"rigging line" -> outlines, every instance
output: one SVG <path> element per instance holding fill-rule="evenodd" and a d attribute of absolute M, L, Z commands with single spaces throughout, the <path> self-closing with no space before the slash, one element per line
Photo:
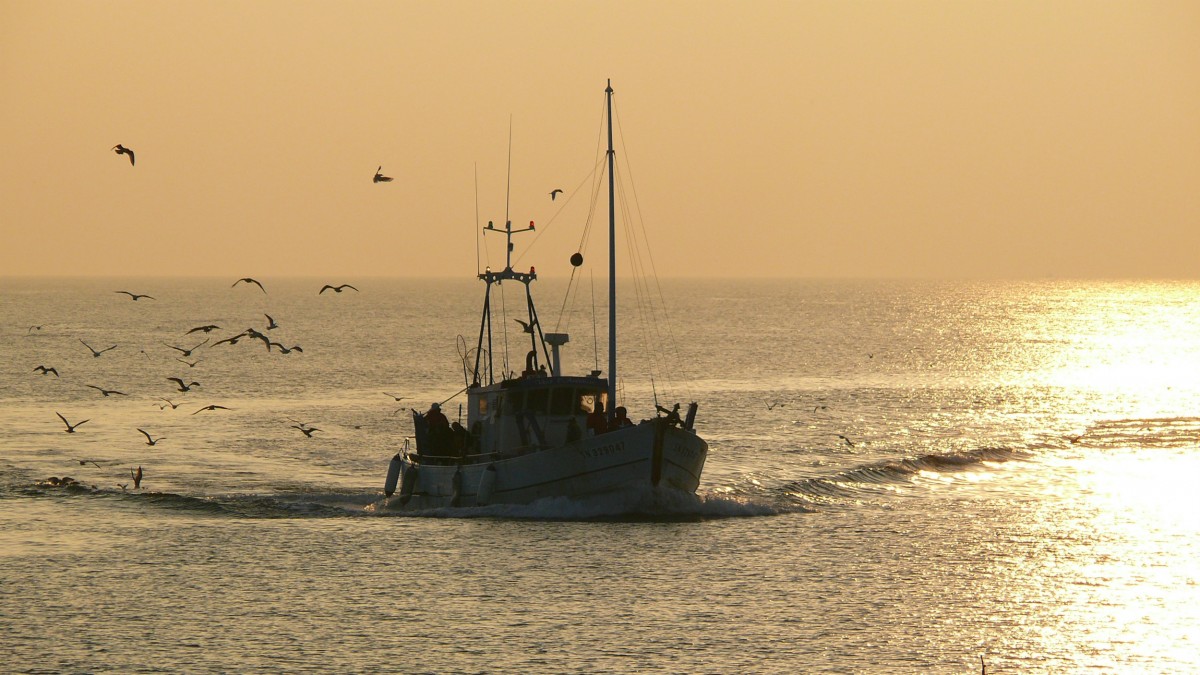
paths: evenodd
<path fill-rule="evenodd" d="M 594 352 L 594 370 L 600 371 L 599 360 L 599 345 L 597 325 L 597 317 L 595 299 L 594 273 L 589 271 L 591 283 L 592 307 L 593 336 Z"/>
<path fill-rule="evenodd" d="M 652 379 L 657 369 L 656 354 L 649 330 L 653 320 L 652 313 L 648 311 L 643 277 L 644 269 L 634 234 L 626 197 L 624 178 L 623 173 L 616 183 L 621 205 L 622 223 L 625 234 L 625 243 L 630 264 L 634 289 L 634 304 L 638 325 L 634 335 L 641 340 L 642 353 L 647 357 L 649 375 Z"/>
<path fill-rule="evenodd" d="M 560 312 L 555 324 L 554 332 L 561 332 L 560 328 L 562 324 L 563 317 L 566 313 L 566 309 L 567 303 L 571 296 L 571 288 L 574 283 L 576 274 L 578 268 L 573 266 L 571 272 L 563 302 L 560 308 Z"/>
<path fill-rule="evenodd" d="M 535 236 L 517 257 L 514 263 L 519 263 L 527 253 L 532 250 L 542 235 L 547 232 L 555 220 L 569 204 L 581 187 L 595 174 L 602 164 L 604 160 L 600 160 L 592 169 L 576 186 L 574 190 L 561 205 L 559 209 L 552 216 L 540 229 L 535 230 Z"/>
<path fill-rule="evenodd" d="M 510 368 L 508 342 L 508 334 L 506 300 L 506 293 L 502 282 L 498 282 L 497 284 L 501 299 L 502 319 L 501 330 L 503 338 L 504 348 L 504 355 L 503 362 L 505 371 L 502 375 L 502 379 L 507 379 Z"/>
<path fill-rule="evenodd" d="M 614 105 L 614 116 L 621 144 L 624 161 L 627 170 L 635 208 L 638 215 L 638 222 L 641 227 L 648 257 L 659 300 L 662 306 L 663 318 L 666 325 L 667 338 L 675 354 L 675 359 L 685 382 L 690 380 L 674 329 L 668 310 L 650 243 L 636 190 L 636 184 L 633 179 L 630 157 L 625 145 L 623 130 L 620 123 L 620 111 Z M 691 396 L 690 386 L 684 385 L 686 395 Z"/>

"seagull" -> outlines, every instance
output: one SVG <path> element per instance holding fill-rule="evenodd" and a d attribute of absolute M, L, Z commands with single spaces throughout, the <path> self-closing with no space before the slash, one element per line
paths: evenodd
<path fill-rule="evenodd" d="M 121 294 L 126 294 L 130 296 L 133 301 L 137 301 L 141 298 L 146 298 L 154 300 L 155 298 L 146 294 L 137 294 L 132 292 L 126 291 L 117 291 L 114 293 Z"/>
<path fill-rule="evenodd" d="M 194 415 L 207 410 L 212 411 L 219 410 L 230 410 L 229 408 L 222 406 L 213 404 L 203 407 L 192 414 Z"/>
<path fill-rule="evenodd" d="M 98 464 L 91 460 L 77 460 L 80 466 L 84 466 L 89 463 L 90 463 L 97 468 L 102 468 Z"/>
<path fill-rule="evenodd" d="M 207 334 L 213 330 L 220 329 L 220 326 L 211 324 L 210 325 L 200 326 L 191 329 L 185 334 L 191 334 L 197 332 L 203 332 Z"/>
<path fill-rule="evenodd" d="M 385 392 L 383 392 L 383 394 L 390 397 L 394 399 L 394 401 L 399 402 L 405 399 L 407 397 L 398 396 Z"/>
<path fill-rule="evenodd" d="M 553 190 L 548 194 L 551 196 L 552 201 L 554 201 L 555 200 L 557 195 L 563 192 L 563 190 L 561 189 L 557 189 L 557 188 Z"/>
<path fill-rule="evenodd" d="M 323 431 L 318 428 L 314 427 L 306 427 L 298 425 L 291 425 L 291 427 L 299 430 L 304 433 L 306 437 L 311 438 L 313 433 L 319 431 Z"/>
<path fill-rule="evenodd" d="M 164 343 L 164 345 L 181 352 L 183 357 L 187 357 L 191 356 L 192 352 L 210 341 L 207 337 L 203 342 L 189 349 L 185 349 L 174 346 Z"/>
<path fill-rule="evenodd" d="M 766 404 L 767 410 L 772 410 L 776 407 L 782 407 L 787 406 L 785 402 L 776 401 L 771 403 Z"/>
<path fill-rule="evenodd" d="M 290 348 L 285 347 L 283 344 L 276 342 L 268 342 L 268 351 L 272 345 L 279 348 L 280 353 L 284 354 L 288 354 L 294 351 L 298 352 L 303 353 L 303 349 L 299 345 L 295 345 Z"/>
<path fill-rule="evenodd" d="M 124 154 L 128 155 L 129 159 L 131 163 L 131 167 L 135 165 L 135 154 L 133 150 L 126 148 L 123 145 L 119 144 L 111 148 L 119 155 Z"/>
<path fill-rule="evenodd" d="M 222 340 L 213 343 L 213 347 L 223 343 L 228 343 L 232 345 L 237 343 L 241 338 L 246 337 L 246 333 L 243 332 Z"/>
<path fill-rule="evenodd" d="M 81 339 L 78 340 L 87 347 L 92 353 L 94 358 L 98 358 L 103 353 L 116 348 L 118 345 L 113 345 L 105 349 L 97 351 Z"/>
<path fill-rule="evenodd" d="M 160 400 L 165 401 L 165 405 L 159 405 L 160 410 L 164 410 L 168 405 L 173 410 L 177 408 L 179 404 L 177 404 L 164 397 L 159 397 Z M 198 385 L 198 383 L 191 383 L 194 385 Z"/>
<path fill-rule="evenodd" d="M 61 415 L 61 413 L 56 412 L 56 414 L 63 422 L 67 427 L 65 431 L 67 433 L 75 433 L 75 429 L 80 426 L 89 421 L 91 421 L 86 419 L 73 425 L 69 423 L 65 417 Z"/>
<path fill-rule="evenodd" d="M 41 325 L 32 325 L 28 328 L 27 333 L 27 335 L 31 334 L 35 330 L 39 331 L 44 327 Z"/>
<path fill-rule="evenodd" d="M 379 166 L 373 178 L 374 183 L 386 182 L 390 182 L 394 179 L 392 177 L 384 176 L 381 172 L 382 166 Z"/>
<path fill-rule="evenodd" d="M 157 439 L 152 438 L 150 434 L 144 430 L 140 428 L 136 429 L 147 437 L 147 446 L 154 446 L 158 442 L 165 439 L 161 437 Z"/>
<path fill-rule="evenodd" d="M 514 318 L 514 320 L 522 326 L 523 332 L 533 334 L 533 326 L 532 322 L 526 322 L 519 319 Z"/>
<path fill-rule="evenodd" d="M 178 384 L 180 392 L 186 392 L 190 391 L 192 387 L 200 386 L 200 383 L 194 381 L 185 384 L 181 378 L 175 377 L 168 377 L 167 380 L 175 382 Z M 176 406 L 172 405 L 173 410 Z"/>
<path fill-rule="evenodd" d="M 134 489 L 140 489 L 140 484 L 142 480 L 143 476 L 143 471 L 140 465 L 135 472 L 132 468 L 130 470 L 131 476 L 134 482 Z"/>
<path fill-rule="evenodd" d="M 243 283 L 243 282 L 248 284 L 252 283 L 256 285 L 260 288 L 264 294 L 266 293 L 265 289 L 261 283 L 257 280 L 249 277 L 239 279 L 232 284 L 231 287 L 235 286 L 239 283 Z"/>
<path fill-rule="evenodd" d="M 53 367 L 47 367 L 43 365 L 39 365 L 32 370 L 36 371 L 40 371 L 44 375 L 51 373 L 53 373 L 56 377 L 60 377 L 58 371 Z"/>
<path fill-rule="evenodd" d="M 187 365 L 194 368 L 200 361 L 199 359 L 193 362 L 177 356 L 176 360 L 186 364 Z"/>
<path fill-rule="evenodd" d="M 267 328 L 266 326 L 266 330 L 272 330 L 278 327 L 278 325 L 274 319 L 268 314 L 263 313 L 269 322 Z"/>
<path fill-rule="evenodd" d="M 342 293 L 345 288 L 349 288 L 357 292 L 360 290 L 349 284 L 343 284 L 339 286 L 334 286 L 326 284 L 321 289 L 318 294 L 322 294 L 326 290 L 332 290 L 338 293 Z"/>
<path fill-rule="evenodd" d="M 113 390 L 108 390 L 98 386 L 87 384 L 86 387 L 92 388 L 98 390 L 105 397 L 115 394 L 123 396 L 127 396 L 128 394 L 119 391 Z"/>
<path fill-rule="evenodd" d="M 841 439 L 850 447 L 854 447 L 855 445 L 849 438 L 843 435 L 839 434 L 838 433 L 837 437 Z"/>
<path fill-rule="evenodd" d="M 1081 440 L 1083 438 L 1083 434 L 1079 434 L 1081 435 L 1067 436 L 1063 437 L 1068 440 L 1072 444 L 1078 444 Z"/>

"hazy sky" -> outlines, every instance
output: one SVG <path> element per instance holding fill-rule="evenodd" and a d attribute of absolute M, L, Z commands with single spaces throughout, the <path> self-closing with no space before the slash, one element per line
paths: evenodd
<path fill-rule="evenodd" d="M 476 164 L 480 220 L 503 220 L 509 122 L 512 118 L 512 220 L 547 223 L 561 205 L 546 195 L 552 187 L 574 192 L 593 168 L 606 77 L 612 79 L 631 172 L 658 270 L 664 276 L 951 277 L 1200 277 L 1200 2 L 909 1 L 823 2 L 72 2 L 0 0 L 0 275 L 128 275 L 319 276 L 344 281 L 375 275 L 472 275 L 476 268 Z M 525 256 L 545 275 L 565 274 L 586 214 L 580 193 Z M 119 142 L 137 151 L 136 168 L 109 149 Z M 394 183 L 373 185 L 370 177 L 381 163 Z"/>

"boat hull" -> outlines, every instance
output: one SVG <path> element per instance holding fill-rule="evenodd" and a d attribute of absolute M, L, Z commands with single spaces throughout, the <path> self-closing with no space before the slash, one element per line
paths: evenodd
<path fill-rule="evenodd" d="M 404 472 L 416 472 L 411 494 L 393 496 L 386 500 L 387 508 L 421 509 L 494 504 L 526 504 L 550 497 L 583 498 L 651 487 L 694 494 L 698 487 L 708 449 L 706 442 L 694 433 L 658 419 L 552 448 L 538 450 L 512 457 L 458 465 L 436 465 L 407 459 L 403 467 Z"/>

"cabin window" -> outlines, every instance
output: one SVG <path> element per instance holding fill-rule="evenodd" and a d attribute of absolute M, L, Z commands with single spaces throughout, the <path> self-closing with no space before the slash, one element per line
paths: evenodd
<path fill-rule="evenodd" d="M 487 397 L 481 396 L 476 399 L 477 401 L 477 412 L 476 410 L 478 416 L 486 416 L 488 409 L 488 402 Z"/>
<path fill-rule="evenodd" d="M 526 410 L 532 413 L 539 414 L 545 414 L 548 406 L 549 392 L 547 389 L 535 389 L 528 392 L 526 404 Z"/>
<path fill-rule="evenodd" d="M 594 410 L 595 398 L 594 394 L 590 393 L 582 393 L 579 398 L 579 411 L 586 414 L 590 414 Z"/>
<path fill-rule="evenodd" d="M 550 413 L 552 415 L 572 415 L 572 404 L 574 391 L 569 388 L 557 388 L 552 391 Z"/>

